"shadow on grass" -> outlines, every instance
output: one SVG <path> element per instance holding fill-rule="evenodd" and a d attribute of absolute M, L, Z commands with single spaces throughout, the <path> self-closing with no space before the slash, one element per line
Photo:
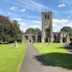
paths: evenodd
<path fill-rule="evenodd" d="M 66 48 L 72 55 L 72 45 L 67 44 L 69 45 L 64 45 L 65 50 Z"/>
<path fill-rule="evenodd" d="M 42 65 L 51 66 L 56 66 L 65 68 L 70 69 L 72 70 L 72 54 L 62 53 L 47 53 L 49 54 L 38 55 L 40 56 L 35 56 L 36 59 L 41 62 Z"/>
<path fill-rule="evenodd" d="M 72 50 L 72 45 L 64 45 L 65 50 L 66 49 L 68 49 Z"/>

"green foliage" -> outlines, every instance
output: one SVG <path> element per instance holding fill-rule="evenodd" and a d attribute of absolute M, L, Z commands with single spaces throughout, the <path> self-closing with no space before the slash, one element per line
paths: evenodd
<path fill-rule="evenodd" d="M 21 37 L 22 33 L 20 30 L 19 25 L 16 20 L 11 21 L 9 18 L 10 17 L 7 17 L 0 15 L 0 40 L 4 41 L 13 42 L 16 40 L 19 41 L 21 41 Z"/>
<path fill-rule="evenodd" d="M 32 28 L 28 28 L 25 33 L 30 33 L 34 34 L 35 32 L 36 31 Z"/>
<path fill-rule="evenodd" d="M 35 30 L 35 34 L 38 34 L 36 35 L 41 34 L 41 32 L 39 28 L 36 28 Z"/>
<path fill-rule="evenodd" d="M 41 33 L 40 29 L 39 28 L 33 29 L 35 28 L 31 28 L 27 29 L 25 33 L 29 33 L 37 35 Z"/>

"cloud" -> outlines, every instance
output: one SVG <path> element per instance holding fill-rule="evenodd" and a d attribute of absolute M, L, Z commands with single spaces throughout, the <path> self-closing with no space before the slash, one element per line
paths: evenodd
<path fill-rule="evenodd" d="M 25 12 L 27 10 L 24 8 L 22 9 L 20 9 L 19 12 Z"/>
<path fill-rule="evenodd" d="M 25 30 L 31 27 L 32 28 L 38 28 L 43 29 L 41 28 L 42 24 L 40 20 L 31 20 L 19 18 L 12 18 L 16 20 L 17 20 L 20 25 L 20 29 L 24 32 L 25 32 Z M 70 21 L 66 19 L 53 19 L 53 31 L 55 32 L 60 31 L 61 28 L 65 26 L 67 26 L 72 27 L 72 21 Z"/>
<path fill-rule="evenodd" d="M 17 20 L 20 25 L 20 28 L 24 33 L 26 29 L 31 28 L 40 28 L 41 30 L 41 21 L 35 20 L 31 20 L 20 18 L 13 18 L 13 20 Z"/>
<path fill-rule="evenodd" d="M 67 5 L 64 3 L 60 4 L 59 3 L 58 7 L 65 7 Z"/>
<path fill-rule="evenodd" d="M 34 0 L 21 0 L 23 1 L 17 0 L 13 0 L 15 1 L 9 0 L 11 1 L 7 0 L 5 0 L 9 3 L 11 3 L 17 6 L 17 7 L 21 7 L 32 11 L 36 11 L 39 12 L 49 10 L 50 12 L 50 10 L 54 12 L 58 12 L 56 10 L 42 4 L 37 2 Z"/>
<path fill-rule="evenodd" d="M 8 15 L 14 16 L 18 16 L 19 15 L 11 12 L 7 12 Z"/>
<path fill-rule="evenodd" d="M 19 22 L 20 22 L 24 19 L 20 18 L 13 18 L 13 19 L 18 21 Z"/>
<path fill-rule="evenodd" d="M 27 10 L 25 8 L 19 9 L 18 7 L 14 6 L 13 5 L 10 9 L 17 12 L 25 12 Z"/>
<path fill-rule="evenodd" d="M 35 20 L 33 20 L 32 23 L 40 24 L 42 22 Z"/>
<path fill-rule="evenodd" d="M 10 9 L 14 11 L 18 10 L 17 9 L 17 7 L 16 6 L 12 6 Z"/>
<path fill-rule="evenodd" d="M 53 19 L 53 28 L 54 32 L 60 31 L 60 30 L 62 27 L 67 26 L 72 27 L 72 21 L 70 21 L 66 19 Z"/>
<path fill-rule="evenodd" d="M 40 3 L 38 3 L 33 0 L 26 0 L 22 1 L 19 1 L 21 5 L 24 5 L 22 6 L 30 10 L 39 11 L 37 12 L 44 10 L 48 9 L 49 8 Z"/>
<path fill-rule="evenodd" d="M 24 22 L 19 22 L 21 31 L 25 32 L 28 28 L 40 28 L 41 30 L 41 24 L 37 24 L 32 22 L 30 23 L 26 22 L 22 21 Z"/>

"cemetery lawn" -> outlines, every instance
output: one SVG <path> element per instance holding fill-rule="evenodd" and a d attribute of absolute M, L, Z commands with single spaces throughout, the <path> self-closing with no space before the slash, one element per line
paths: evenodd
<path fill-rule="evenodd" d="M 37 60 L 39 61 L 44 65 L 48 66 L 52 66 L 57 67 L 55 66 L 60 67 L 61 67 L 69 69 L 72 69 L 72 54 L 69 54 L 67 49 L 62 46 L 62 44 L 58 43 L 53 43 L 49 44 L 45 43 L 47 44 L 36 43 L 34 44 L 35 48 L 37 48 L 40 54 L 39 56 L 36 56 Z"/>
<path fill-rule="evenodd" d="M 24 44 L 20 44 L 18 43 L 19 48 L 13 48 L 13 45 L 15 44 L 0 44 L 0 72 L 19 72 L 19 68 L 21 64 L 26 50 L 27 46 L 27 44 L 23 43 Z"/>

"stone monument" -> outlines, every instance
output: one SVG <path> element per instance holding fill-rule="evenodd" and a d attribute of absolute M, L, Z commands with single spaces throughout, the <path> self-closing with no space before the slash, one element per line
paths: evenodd
<path fill-rule="evenodd" d="M 14 43 L 14 48 L 18 48 L 18 45 L 16 40 Z"/>

